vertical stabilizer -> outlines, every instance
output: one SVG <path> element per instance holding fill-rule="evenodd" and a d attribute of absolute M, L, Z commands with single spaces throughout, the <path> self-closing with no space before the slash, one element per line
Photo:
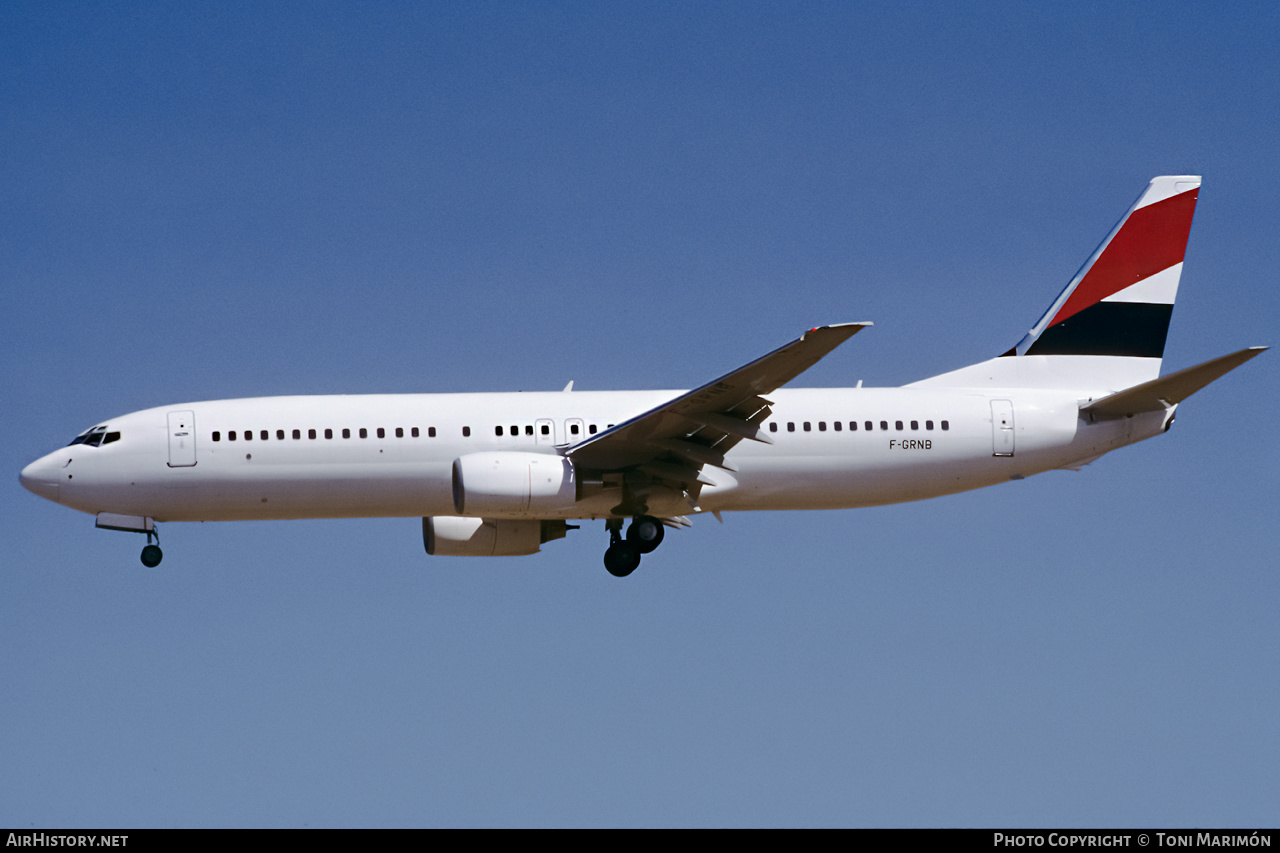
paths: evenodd
<path fill-rule="evenodd" d="M 920 385 L 1035 387 L 1117 391 L 1158 377 L 1201 181 L 1199 176 L 1161 176 L 1153 179 L 1142 195 L 1106 237 L 1039 320 L 1016 346 L 1001 357 L 914 383 Z"/>
<path fill-rule="evenodd" d="M 1016 347 L 1016 355 L 1104 355 L 1161 359 L 1182 269 L 1201 179 L 1195 176 L 1166 176 L 1153 179 L 1145 192 L 1074 277 L 1048 311 Z"/>

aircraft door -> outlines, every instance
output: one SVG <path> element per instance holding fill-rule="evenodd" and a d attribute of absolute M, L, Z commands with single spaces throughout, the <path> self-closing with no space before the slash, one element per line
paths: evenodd
<path fill-rule="evenodd" d="M 536 443 L 540 445 L 555 445 L 555 431 L 554 422 L 550 419 L 538 419 L 535 423 L 535 427 Z"/>
<path fill-rule="evenodd" d="M 576 444 L 586 438 L 585 427 L 583 419 L 574 419 L 567 419 L 565 422 L 564 439 L 563 444 L 568 445 Z"/>
<path fill-rule="evenodd" d="M 168 425 L 169 467 L 190 467 L 196 465 L 195 444 L 194 413 L 190 411 L 168 412 Z"/>
<path fill-rule="evenodd" d="M 1015 449 L 1014 416 L 1012 401 L 1007 400 L 991 400 L 993 439 L 993 456 L 1012 457 Z"/>

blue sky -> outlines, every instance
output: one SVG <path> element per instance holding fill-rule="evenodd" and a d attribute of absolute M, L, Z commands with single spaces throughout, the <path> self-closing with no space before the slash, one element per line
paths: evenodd
<path fill-rule="evenodd" d="M 726 515 L 673 535 L 624 583 L 602 570 L 603 526 L 590 524 L 535 556 L 491 561 L 426 557 L 416 519 L 165 525 L 162 568 L 139 566 L 140 537 L 95 530 L 91 519 L 21 490 L 16 472 L 88 426 L 132 410 L 190 400 L 280 394 L 696 386 L 825 322 L 876 321 L 796 385 L 897 385 L 999 354 L 1020 338 L 1154 174 L 1205 175 L 1166 355 L 1167 370 L 1276 341 L 1278 8 L 1268 3 L 700 4 L 5 4 L 0 9 L 0 333 L 6 558 L 0 588 L 0 826 L 745 825 L 1276 825 L 1280 798 L 1280 669 L 1275 365 L 1268 353 L 1185 403 L 1171 433 L 1070 472 L 917 504 L 857 511 Z"/>

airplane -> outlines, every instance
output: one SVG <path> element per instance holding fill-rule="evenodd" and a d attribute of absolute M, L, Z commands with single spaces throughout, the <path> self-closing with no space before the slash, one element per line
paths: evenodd
<path fill-rule="evenodd" d="M 663 541 L 666 529 L 687 527 L 692 515 L 743 511 L 854 508 L 912 501 L 971 490 L 1055 469 L 1079 469 L 1110 451 L 1167 432 L 1181 401 L 1268 348 L 1250 347 L 1161 377 L 1161 363 L 1201 180 L 1199 176 L 1156 176 L 1022 340 L 1000 356 L 895 388 L 788 388 L 782 387 L 871 323 L 827 324 L 694 390 L 616 391 L 512 393 L 292 396 L 182 403 L 140 411 L 97 424 L 21 471 L 20 483 L 41 497 L 96 516 L 96 527 L 146 534 L 141 561 L 152 568 L 161 562 L 158 522 L 361 517 L 422 517 L 425 550 L 429 555 L 510 556 L 531 554 L 576 528 L 570 521 L 603 519 L 610 538 L 603 562 L 612 576 L 627 577 Z"/>

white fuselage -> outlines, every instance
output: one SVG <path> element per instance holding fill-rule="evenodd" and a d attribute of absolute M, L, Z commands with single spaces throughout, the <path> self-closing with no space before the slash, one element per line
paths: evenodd
<path fill-rule="evenodd" d="M 118 438 L 98 446 L 76 444 L 47 455 L 22 471 L 23 483 L 34 492 L 81 511 L 181 521 L 454 515 L 453 460 L 471 453 L 514 451 L 560 456 L 572 445 L 680 395 L 679 391 L 439 394 L 252 398 L 190 403 L 135 412 L 104 424 Z M 650 512 L 673 517 L 694 512 L 847 508 L 910 501 L 977 488 L 1055 468 L 1075 467 L 1115 448 L 1155 435 L 1167 426 L 1169 411 L 1092 424 L 1079 416 L 1080 394 L 1063 390 L 890 388 L 778 389 L 762 433 L 773 443 L 742 441 L 727 454 L 725 469 L 706 469 L 711 480 L 694 499 L 672 492 L 651 497 Z M 606 518 L 621 494 L 617 480 L 590 481 L 584 473 L 571 497 L 556 506 L 484 515 L 513 518 Z"/>

